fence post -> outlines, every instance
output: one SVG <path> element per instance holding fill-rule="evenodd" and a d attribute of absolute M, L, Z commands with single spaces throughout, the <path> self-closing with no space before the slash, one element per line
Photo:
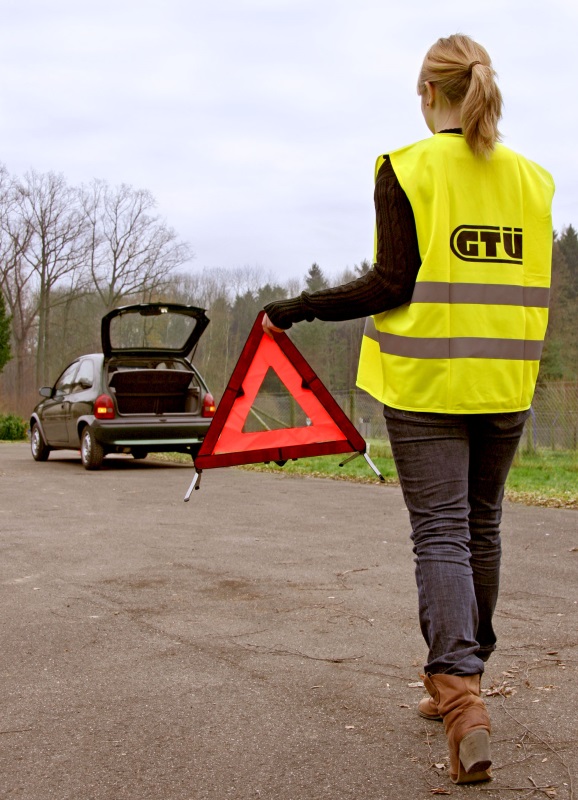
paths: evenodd
<path fill-rule="evenodd" d="M 535 453 L 536 431 L 536 415 L 533 406 L 531 406 L 530 411 L 530 424 L 526 426 L 527 434 L 527 444 L 526 449 L 528 453 Z"/>
<path fill-rule="evenodd" d="M 356 392 L 355 388 L 350 390 L 349 407 L 349 418 L 355 426 L 356 401 Z"/>

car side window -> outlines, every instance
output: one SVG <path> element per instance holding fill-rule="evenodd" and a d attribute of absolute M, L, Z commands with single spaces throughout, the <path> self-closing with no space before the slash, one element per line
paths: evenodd
<path fill-rule="evenodd" d="M 93 362 L 89 359 L 85 359 L 80 362 L 80 365 L 74 381 L 74 391 L 78 392 L 86 390 L 92 387 L 94 382 L 94 367 Z"/>
<path fill-rule="evenodd" d="M 75 362 L 63 371 L 55 386 L 55 394 L 64 395 L 70 394 L 74 387 L 74 380 L 76 372 L 78 368 L 78 362 Z"/>

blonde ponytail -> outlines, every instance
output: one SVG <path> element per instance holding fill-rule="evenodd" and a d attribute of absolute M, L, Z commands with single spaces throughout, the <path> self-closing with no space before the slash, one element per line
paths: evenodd
<path fill-rule="evenodd" d="M 486 158 L 490 156 L 497 142 L 501 138 L 498 125 L 502 112 L 502 96 L 496 82 L 496 74 L 492 67 L 490 57 L 485 49 L 468 36 L 456 34 L 446 38 L 440 38 L 430 49 L 425 57 L 418 81 L 418 94 L 424 94 L 426 81 L 435 83 L 450 105 L 460 107 L 461 115 L 461 125 L 465 139 L 474 154 Z"/>

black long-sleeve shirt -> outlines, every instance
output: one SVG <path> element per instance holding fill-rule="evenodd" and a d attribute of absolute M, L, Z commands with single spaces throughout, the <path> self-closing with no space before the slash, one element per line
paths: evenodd
<path fill-rule="evenodd" d="M 340 321 L 367 316 L 397 307 L 408 302 L 411 298 L 421 262 L 413 212 L 408 199 L 399 182 L 387 156 L 377 175 L 374 197 L 377 229 L 377 257 L 372 269 L 358 279 L 343 285 L 310 293 L 304 292 L 292 299 L 275 301 L 265 306 L 265 311 L 274 325 L 283 329 L 290 328 L 293 322 L 310 321 L 316 318 L 329 321 Z"/>

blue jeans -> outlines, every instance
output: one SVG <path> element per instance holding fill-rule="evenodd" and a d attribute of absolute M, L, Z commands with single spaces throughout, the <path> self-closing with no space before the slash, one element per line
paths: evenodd
<path fill-rule="evenodd" d="M 425 672 L 468 675 L 481 673 L 496 644 L 492 620 L 498 594 L 501 553 L 500 527 L 504 487 L 529 411 L 497 414 L 477 414 L 459 415 L 404 411 L 385 406 L 384 411 L 392 451 L 410 518 L 414 548 L 421 630 L 429 650 Z"/>

